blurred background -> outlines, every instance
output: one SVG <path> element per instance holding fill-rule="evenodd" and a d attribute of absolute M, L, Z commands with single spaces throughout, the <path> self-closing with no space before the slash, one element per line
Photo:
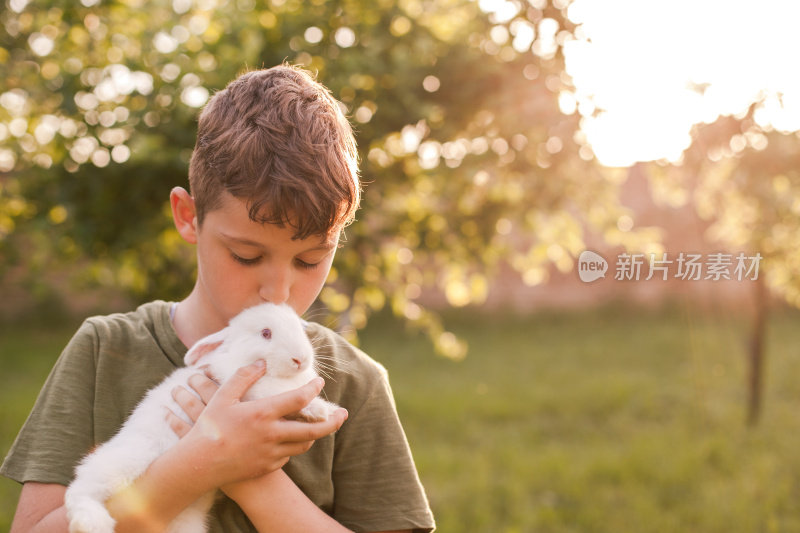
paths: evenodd
<path fill-rule="evenodd" d="M 210 96 L 243 71 L 288 62 L 308 66 L 341 102 L 356 129 L 365 193 L 358 221 L 349 228 L 313 317 L 347 336 L 387 367 L 418 466 L 442 532 L 800 531 L 800 456 L 798 316 L 800 301 L 800 97 L 798 5 L 790 0 L 477 0 L 330 1 L 262 0 L 3 0 L 0 34 L 0 443 L 6 452 L 62 347 L 87 314 L 123 311 L 149 299 L 181 299 L 192 287 L 195 252 L 172 229 L 167 196 L 175 185 L 188 187 L 187 168 L 195 138 L 197 114 Z M 589 249 L 608 261 L 605 277 L 582 282 L 577 258 Z M 0 480 L 0 530 L 10 524 L 19 487 Z M 699 257 L 701 271 L 687 277 L 682 258 Z M 623 269 L 621 257 L 640 258 L 641 273 Z M 739 254 L 752 268 L 736 271 Z"/>

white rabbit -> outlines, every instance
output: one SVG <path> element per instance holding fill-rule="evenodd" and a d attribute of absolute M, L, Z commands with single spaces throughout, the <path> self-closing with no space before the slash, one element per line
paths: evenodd
<path fill-rule="evenodd" d="M 116 435 L 83 459 L 76 469 L 76 477 L 66 491 L 65 500 L 71 533 L 114 533 L 115 522 L 103 504 L 113 493 L 137 479 L 154 460 L 177 442 L 179 438 L 171 429 L 164 415 L 164 406 L 168 406 L 177 414 L 190 421 L 172 398 L 171 391 L 178 385 L 186 387 L 188 378 L 197 372 L 199 364 L 208 365 L 210 373 L 220 384 L 230 378 L 237 369 L 262 359 L 266 360 L 266 374 L 245 393 L 244 400 L 262 398 L 294 389 L 306 384 L 316 376 L 313 347 L 305 333 L 301 320 L 289 306 L 266 303 L 245 310 L 231 320 L 227 328 L 199 340 L 185 355 L 186 367 L 177 369 L 145 396 Z M 206 517 L 217 493 L 213 490 L 183 511 L 169 526 L 168 533 L 201 533 L 206 531 Z M 336 405 L 317 397 L 299 413 L 299 417 L 311 421 L 325 420 L 336 409 Z"/>

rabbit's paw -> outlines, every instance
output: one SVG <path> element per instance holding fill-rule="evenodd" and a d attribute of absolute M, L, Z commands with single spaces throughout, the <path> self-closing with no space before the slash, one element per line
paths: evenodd
<path fill-rule="evenodd" d="M 330 415 L 339 407 L 334 404 L 326 401 L 319 397 L 316 397 L 304 408 L 298 413 L 298 419 L 310 422 L 318 422 L 327 420 Z"/>
<path fill-rule="evenodd" d="M 104 506 L 95 501 L 91 500 L 86 502 L 69 512 L 70 523 L 69 528 L 69 533 L 113 533 L 115 528 L 115 521 L 110 515 Z"/>

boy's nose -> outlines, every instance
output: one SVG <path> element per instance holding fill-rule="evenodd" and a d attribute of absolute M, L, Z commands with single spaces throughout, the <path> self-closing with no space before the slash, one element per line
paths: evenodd
<path fill-rule="evenodd" d="M 287 272 L 277 272 L 273 270 L 267 273 L 262 281 L 259 293 L 262 300 L 276 304 L 282 304 L 287 302 L 290 294 L 291 280 Z"/>

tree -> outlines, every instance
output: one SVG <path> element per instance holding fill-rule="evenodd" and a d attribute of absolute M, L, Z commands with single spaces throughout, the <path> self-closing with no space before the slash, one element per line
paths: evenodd
<path fill-rule="evenodd" d="M 81 270 L 92 282 L 113 283 L 141 297 L 180 297 L 186 290 L 191 258 L 170 227 L 165 206 L 169 188 L 184 181 L 193 143 L 197 109 L 242 69 L 274 65 L 285 60 L 309 66 L 347 107 L 356 127 L 367 186 L 359 222 L 346 232 L 347 244 L 339 254 L 322 299 L 333 313 L 358 330 L 373 312 L 386 307 L 427 331 L 440 353 L 459 358 L 466 349 L 421 302 L 428 291 L 439 290 L 454 307 L 479 303 L 486 297 L 489 277 L 502 261 L 511 264 L 530 285 L 544 281 L 549 263 L 569 270 L 588 228 L 622 245 L 641 236 L 616 230 L 616 221 L 624 210 L 617 201 L 616 186 L 597 165 L 579 130 L 579 117 L 561 113 L 558 96 L 570 80 L 564 74 L 561 45 L 572 37 L 572 27 L 560 9 L 541 2 L 474 3 L 466 0 L 381 2 L 366 1 L 302 2 L 291 0 L 219 2 L 167 1 L 108 1 L 8 0 L 9 8 L 0 15 L 5 31 L 0 34 L 0 143 L 0 207 L 0 246 L 7 257 L 46 268 L 57 258 L 91 258 L 91 268 Z"/>
<path fill-rule="evenodd" d="M 679 165 L 668 168 L 651 167 L 654 179 L 665 180 L 692 191 L 698 215 L 711 222 L 708 235 L 711 240 L 719 242 L 734 250 L 743 250 L 760 257 L 757 282 L 754 286 L 753 320 L 747 348 L 748 358 L 748 395 L 747 418 L 749 425 L 757 423 L 762 407 L 764 365 L 766 356 L 765 340 L 767 323 L 769 293 L 774 292 L 795 307 L 800 305 L 800 253 L 795 241 L 800 229 L 800 202 L 797 198 L 800 191 L 800 156 L 797 149 L 800 142 L 796 132 L 778 130 L 765 119 L 764 108 L 780 100 L 778 95 L 763 95 L 762 99 L 753 103 L 746 112 L 737 117 L 724 115 L 712 123 L 697 126 L 693 134 L 693 142 Z"/>

